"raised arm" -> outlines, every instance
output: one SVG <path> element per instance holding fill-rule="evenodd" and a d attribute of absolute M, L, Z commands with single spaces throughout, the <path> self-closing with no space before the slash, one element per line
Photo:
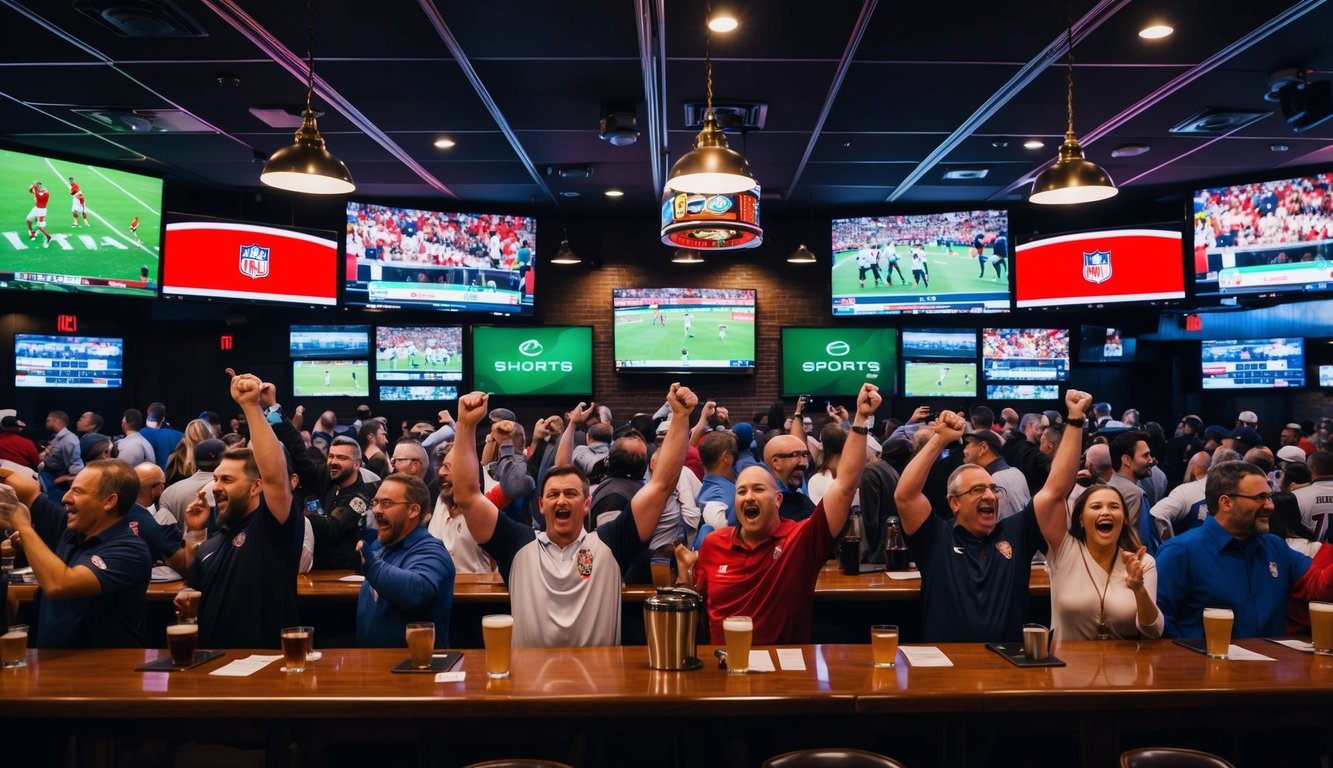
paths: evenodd
<path fill-rule="evenodd" d="M 451 452 L 452 462 L 454 502 L 461 510 L 472 537 L 480 545 L 491 540 L 498 518 L 498 509 L 480 490 L 480 473 L 475 442 L 477 425 L 487 411 L 488 396 L 484 392 L 475 391 L 460 398 L 458 406 L 458 417 L 454 446 Z"/>
<path fill-rule="evenodd" d="M 1082 449 L 1082 434 L 1084 418 L 1092 402 L 1092 395 L 1070 388 L 1065 397 L 1067 412 L 1064 435 L 1052 461 L 1050 472 L 1044 485 L 1033 498 L 1033 505 L 1039 527 L 1051 550 L 1055 550 L 1067 534 L 1069 523 L 1068 498 L 1073 488 L 1078 469 L 1078 459 Z"/>
<path fill-rule="evenodd" d="M 655 530 L 661 513 L 669 496 L 676 488 L 687 449 L 686 442 L 689 429 L 689 416 L 698 402 L 697 396 L 688 388 L 677 383 L 672 383 L 667 399 L 671 409 L 668 431 L 662 444 L 657 450 L 657 468 L 652 477 L 634 496 L 631 505 L 640 539 L 645 542 L 650 540 Z"/>
<path fill-rule="evenodd" d="M 966 425 L 964 418 L 959 414 L 946 410 L 941 413 L 935 427 L 935 433 L 903 470 L 894 497 L 903 526 L 904 533 L 912 535 L 927 521 L 932 512 L 931 503 L 922 493 L 930 471 L 941 452 L 947 447 L 959 441 Z"/>
<path fill-rule="evenodd" d="M 37 497 L 41 492 L 41 484 L 20 472 L 0 467 L 0 483 L 4 483 L 12 488 L 19 502 L 30 508 Z"/>
<path fill-rule="evenodd" d="M 102 590 L 101 580 L 85 565 L 68 566 L 47 544 L 33 526 L 33 522 L 28 506 L 21 503 L 9 487 L 0 484 L 0 528 L 9 528 L 17 532 L 19 545 L 23 550 L 44 595 L 49 599 L 58 600 L 83 598 L 100 594 Z"/>
<path fill-rule="evenodd" d="M 855 415 L 840 458 L 836 477 L 822 499 L 824 510 L 831 537 L 839 535 L 845 525 L 855 494 L 859 488 L 866 461 L 866 424 L 882 402 L 877 386 L 865 382 L 858 394 Z"/>
<path fill-rule="evenodd" d="M 249 445 L 253 451 L 260 474 L 262 489 L 270 514 L 280 523 L 285 523 L 291 511 L 292 495 L 286 460 L 280 443 L 260 406 L 261 389 L 267 386 L 258 377 L 251 374 L 237 374 L 228 367 L 227 372 L 231 379 L 230 390 L 233 400 L 240 406 L 245 417 L 250 436 Z"/>
<path fill-rule="evenodd" d="M 793 413 L 787 433 L 799 438 L 804 442 L 806 435 L 803 425 L 803 409 L 808 403 L 806 396 L 800 396 Z"/>
<path fill-rule="evenodd" d="M 572 464 L 572 459 L 574 447 L 574 434 L 579 426 L 583 424 L 591 411 L 595 407 L 595 403 L 589 403 L 579 402 L 569 413 L 564 431 L 561 437 L 554 460 L 554 466 L 564 466 Z"/>

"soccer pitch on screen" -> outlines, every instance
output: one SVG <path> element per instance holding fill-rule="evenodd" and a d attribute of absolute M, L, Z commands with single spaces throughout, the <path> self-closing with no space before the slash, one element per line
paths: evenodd
<path fill-rule="evenodd" d="M 731 309 L 691 309 L 689 334 L 685 331 L 683 310 L 665 307 L 661 315 L 665 322 L 654 322 L 654 314 L 647 306 L 640 309 L 621 308 L 617 312 L 614 334 L 615 360 L 624 362 L 626 368 L 674 366 L 708 368 L 729 368 L 728 361 L 746 361 L 744 368 L 752 368 L 755 355 L 755 325 L 753 319 L 736 320 Z M 682 350 L 688 350 L 688 361 L 683 360 Z M 725 335 L 720 331 L 725 325 Z"/>
<path fill-rule="evenodd" d="M 0 200 L 0 270 L 76 276 L 121 281 L 141 281 L 141 270 L 147 267 L 149 288 L 129 288 L 114 286 L 77 286 L 77 290 L 97 293 L 155 295 L 158 280 L 161 218 L 162 183 L 161 179 L 82 163 L 0 150 L 0 177 L 8 191 Z M 39 231 L 32 240 L 24 223 L 35 202 L 32 194 L 24 192 L 33 181 L 41 180 L 50 193 L 45 230 L 54 238 L 48 247 L 43 247 L 44 237 Z M 74 228 L 68 179 L 73 176 L 85 198 L 88 226 L 80 216 L 78 228 Z M 24 282 L 21 287 L 54 290 L 71 290 L 70 285 Z M 131 232 L 131 223 L 138 217 L 137 235 Z"/>
<path fill-rule="evenodd" d="M 956 243 L 951 249 L 932 243 L 924 246 L 928 270 L 925 283 L 915 285 L 911 262 L 911 248 L 900 245 L 896 249 L 899 255 L 898 270 L 888 268 L 888 274 L 881 274 L 880 284 L 876 286 L 873 272 L 867 270 L 864 287 L 860 283 L 857 258 L 860 248 L 835 252 L 832 274 L 832 293 L 834 297 L 881 298 L 891 302 L 915 302 L 922 295 L 939 296 L 939 303 L 947 307 L 950 294 L 973 294 L 989 292 L 1009 292 L 1008 259 L 1000 263 L 1000 273 L 997 279 L 990 246 L 984 248 L 984 258 L 980 261 L 971 254 L 970 246 Z M 982 260 L 985 266 L 984 276 L 980 276 Z"/>
<path fill-rule="evenodd" d="M 977 367 L 975 363 L 930 361 L 904 361 L 904 397 L 929 397 L 948 396 L 975 397 L 977 392 Z"/>
<path fill-rule="evenodd" d="M 346 396 L 369 397 L 369 363 L 365 361 L 293 361 L 293 392 L 295 396 Z"/>

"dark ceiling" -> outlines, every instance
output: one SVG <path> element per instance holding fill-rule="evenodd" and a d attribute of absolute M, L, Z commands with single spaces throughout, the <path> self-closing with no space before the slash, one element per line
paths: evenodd
<path fill-rule="evenodd" d="M 685 104 L 704 99 L 704 3 L 697 0 L 469 0 L 332 1 L 316 2 L 316 107 L 329 149 L 348 163 L 361 196 L 520 204 L 576 217 L 654 218 L 667 166 L 689 148 L 696 131 L 685 126 Z M 1050 0 L 925 2 L 726 0 L 741 26 L 729 35 L 712 34 L 716 100 L 767 104 L 763 129 L 730 134 L 764 188 L 767 213 L 806 214 L 815 208 L 1020 200 L 1021 186 L 1052 159 L 1064 128 L 1066 3 Z M 0 0 L 2 137 L 14 143 L 137 166 L 187 184 L 257 187 L 263 158 L 291 140 L 294 127 L 269 127 L 251 108 L 298 108 L 305 97 L 306 4 L 297 0 Z M 1074 0 L 1075 121 L 1089 155 L 1130 190 L 1333 161 L 1333 121 L 1296 134 L 1265 96 L 1272 71 L 1308 67 L 1313 80 L 1333 80 L 1333 4 L 1318 0 Z M 1208 108 L 1268 113 L 1248 126 L 1203 136 L 1174 135 L 1169 128 Z M 92 17 L 107 7 L 123 27 L 158 29 L 162 10 L 178 9 L 203 37 L 123 37 Z M 606 103 L 630 104 L 638 117 L 638 142 L 620 148 L 598 138 L 599 117 Z M 1137 30 L 1159 18 L 1175 26 L 1175 34 L 1158 42 L 1139 39 Z M 1151 147 L 1145 155 L 1112 158 L 1112 149 L 1132 143 Z M 589 178 L 551 176 L 550 168 L 592 168 Z M 977 171 L 982 178 L 947 180 L 949 171 Z M 445 151 L 432 146 L 443 135 L 457 143 Z M 602 193 L 613 186 L 626 194 L 614 201 Z M 1044 149 L 1023 148 L 1032 137 L 1045 141 Z"/>

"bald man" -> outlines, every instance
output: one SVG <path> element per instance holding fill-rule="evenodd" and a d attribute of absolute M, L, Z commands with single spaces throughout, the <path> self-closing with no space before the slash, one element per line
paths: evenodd
<path fill-rule="evenodd" d="M 802 439 L 789 433 L 770 438 L 764 446 L 764 458 L 766 466 L 780 484 L 780 502 L 778 513 L 780 518 L 799 522 L 811 516 L 816 506 L 804 492 L 805 474 L 808 468 L 811 455 Z"/>
<path fill-rule="evenodd" d="M 176 524 L 175 518 L 169 512 L 165 513 L 169 523 L 160 518 L 158 511 L 158 501 L 166 486 L 166 477 L 162 469 L 154 461 L 146 461 L 133 466 L 141 487 L 136 502 L 157 518 L 160 524 Z"/>

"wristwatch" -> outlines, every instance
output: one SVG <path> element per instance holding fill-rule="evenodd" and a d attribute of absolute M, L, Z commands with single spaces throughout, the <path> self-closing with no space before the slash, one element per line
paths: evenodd
<path fill-rule="evenodd" d="M 1067 417 L 1065 421 L 1066 425 L 1082 428 L 1086 425 L 1086 417 L 1072 418 Z"/>
<path fill-rule="evenodd" d="M 850 428 L 852 432 L 863 435 L 868 435 L 869 431 L 869 428 L 865 426 L 859 426 L 853 424 Z"/>

